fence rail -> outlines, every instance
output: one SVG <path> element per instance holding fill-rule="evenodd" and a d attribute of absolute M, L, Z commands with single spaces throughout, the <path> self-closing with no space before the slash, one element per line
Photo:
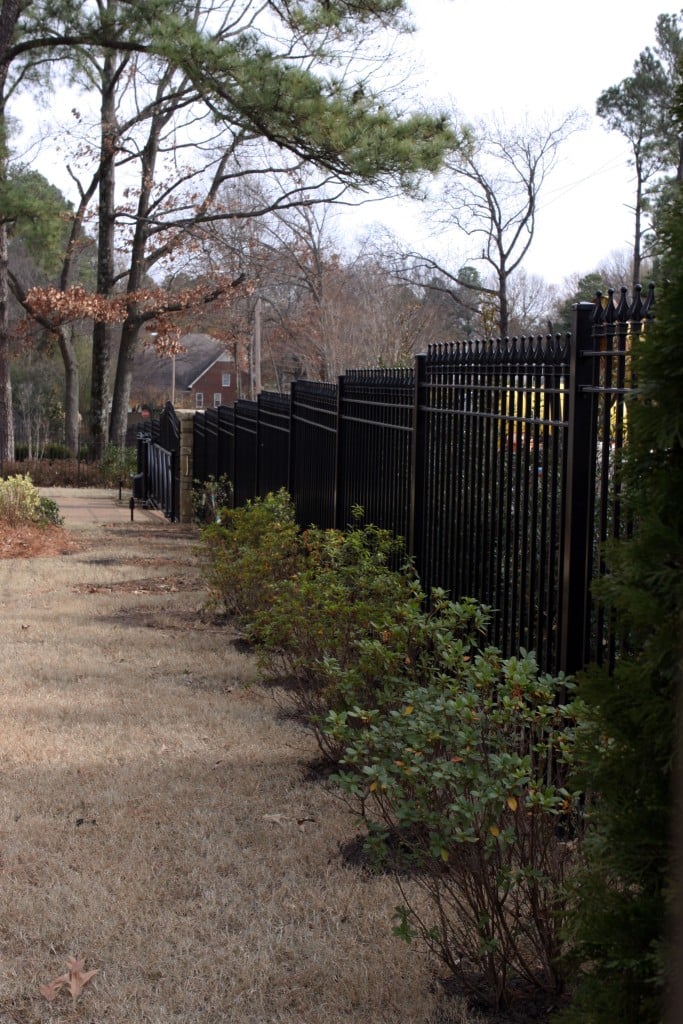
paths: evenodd
<path fill-rule="evenodd" d="M 235 505 L 285 485 L 293 496 L 300 524 L 344 527 L 350 523 L 353 505 L 362 506 L 366 520 L 404 536 L 425 588 L 442 587 L 455 597 L 472 596 L 493 608 L 491 640 L 509 654 L 522 647 L 535 652 L 543 669 L 574 671 L 590 661 L 614 658 L 614 642 L 608 622 L 590 600 L 590 582 L 602 570 L 601 545 L 626 530 L 614 470 L 628 432 L 627 398 L 635 388 L 630 373 L 630 349 L 653 314 L 654 292 L 650 287 L 644 299 L 639 288 L 630 301 L 626 291 L 575 306 L 573 329 L 569 336 L 462 342 L 433 346 L 409 369 L 352 370 L 333 384 L 296 381 L 289 396 L 262 393 L 256 402 L 238 401 L 235 406 L 195 416 L 195 476 L 199 481 L 226 474 L 233 483 Z"/>

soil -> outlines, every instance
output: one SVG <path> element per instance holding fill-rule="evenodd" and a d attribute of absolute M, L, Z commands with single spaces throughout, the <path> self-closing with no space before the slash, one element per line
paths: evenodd
<path fill-rule="evenodd" d="M 68 554 L 79 549 L 78 541 L 64 527 L 48 525 L 49 526 L 21 526 L 13 527 L 3 526 L 0 535 L 0 559 L 47 557 Z"/>

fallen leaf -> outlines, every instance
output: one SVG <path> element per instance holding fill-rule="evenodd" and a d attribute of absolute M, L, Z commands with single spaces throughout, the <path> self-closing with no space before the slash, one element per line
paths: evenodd
<path fill-rule="evenodd" d="M 285 827 L 288 820 L 284 814 L 278 813 L 271 814 L 263 814 L 263 820 L 277 824 L 281 826 L 281 827 Z"/>
<path fill-rule="evenodd" d="M 64 986 L 68 987 L 73 1001 L 78 998 L 87 984 L 94 975 L 98 973 L 99 969 L 95 969 L 88 971 L 84 971 L 85 959 L 70 958 L 67 962 L 68 972 L 56 978 L 48 984 L 39 986 L 39 990 L 46 1000 L 52 1002 Z"/>
<path fill-rule="evenodd" d="M 69 979 L 68 973 L 55 979 L 50 983 L 46 985 L 42 985 L 38 988 L 45 999 L 51 1002 L 55 999 L 63 985 L 68 983 Z"/>
<path fill-rule="evenodd" d="M 69 970 L 68 979 L 68 985 L 71 991 L 72 999 L 77 999 L 85 986 L 94 975 L 100 970 L 98 969 L 87 971 L 83 970 L 85 962 L 84 959 L 78 960 L 73 958 L 66 962 Z"/>

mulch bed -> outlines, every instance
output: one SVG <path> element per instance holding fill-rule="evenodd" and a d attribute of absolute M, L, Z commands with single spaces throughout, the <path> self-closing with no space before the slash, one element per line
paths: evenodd
<path fill-rule="evenodd" d="M 80 544 L 62 527 L 54 525 L 38 526 L 27 525 L 12 527 L 4 525 L 0 529 L 0 559 L 47 557 L 69 554 L 80 549 Z"/>

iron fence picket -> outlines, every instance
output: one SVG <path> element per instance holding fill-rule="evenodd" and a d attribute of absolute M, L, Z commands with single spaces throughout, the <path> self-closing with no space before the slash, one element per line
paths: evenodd
<path fill-rule="evenodd" d="M 337 408 L 337 384 L 300 380 L 292 383 L 291 390 L 289 489 L 296 507 L 298 522 L 303 526 L 315 524 L 323 529 L 335 526 L 336 486 Z"/>
<path fill-rule="evenodd" d="M 234 476 L 233 481 L 235 506 L 240 507 L 257 496 L 258 466 L 258 433 L 257 429 L 258 411 L 257 402 L 246 399 L 238 399 L 234 406 Z"/>
<path fill-rule="evenodd" d="M 231 500 L 234 505 L 235 498 L 234 491 L 235 469 L 235 412 L 234 407 L 220 406 L 218 410 L 218 425 L 216 477 L 219 480 L 227 480 L 233 484 L 233 489 L 231 493 Z"/>
<path fill-rule="evenodd" d="M 419 406 L 426 425 L 423 437 L 424 453 L 417 453 L 417 463 L 423 463 L 422 538 L 415 537 L 416 564 L 426 586 L 444 588 L 454 597 L 473 596 L 493 609 L 491 640 L 508 651 L 522 644 L 535 650 L 547 667 L 557 666 L 557 644 L 551 641 L 541 608 L 547 597 L 547 565 L 553 563 L 552 580 L 559 578 L 560 526 L 548 513 L 551 484 L 539 471 L 541 464 L 540 438 L 564 426 L 552 418 L 556 410 L 543 398 L 546 383 L 544 367 L 558 358 L 559 344 L 555 339 L 517 339 L 491 344 L 472 343 L 434 346 L 426 353 Z M 541 518 L 545 528 L 543 535 L 538 532 Z"/>
<path fill-rule="evenodd" d="M 362 508 L 364 520 L 407 539 L 410 517 L 412 413 L 414 386 L 414 370 L 353 370 L 340 378 L 338 419 L 339 443 L 337 524 L 341 529 L 352 523 L 354 506 Z"/>
<path fill-rule="evenodd" d="M 260 497 L 287 487 L 289 478 L 289 451 L 291 408 L 291 400 L 289 396 L 271 392 L 263 392 L 258 395 L 258 470 L 257 493 Z"/>
<path fill-rule="evenodd" d="M 510 654 L 522 646 L 534 652 L 543 669 L 573 671 L 590 659 L 614 660 L 613 627 L 590 601 L 590 580 L 602 570 L 602 542 L 629 530 L 621 512 L 615 465 L 628 434 L 627 399 L 633 388 L 629 367 L 629 346 L 653 312 L 653 290 L 644 302 L 638 291 L 630 304 L 623 289 L 618 303 L 611 293 L 603 302 L 577 305 L 573 335 L 460 342 L 430 346 L 410 370 L 351 370 L 334 384 L 296 380 L 287 396 L 263 394 L 256 403 L 241 401 L 216 411 L 217 470 L 232 480 L 236 505 L 285 484 L 292 495 L 301 525 L 347 526 L 354 504 L 363 507 L 366 520 L 404 536 L 426 590 L 441 586 L 455 598 L 471 596 L 493 608 L 490 640 Z"/>

